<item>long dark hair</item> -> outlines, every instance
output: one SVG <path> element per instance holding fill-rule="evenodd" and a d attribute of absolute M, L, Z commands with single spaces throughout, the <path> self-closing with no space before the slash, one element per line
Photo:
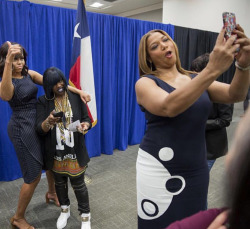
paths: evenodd
<path fill-rule="evenodd" d="M 2 77 L 4 69 L 6 57 L 8 52 L 9 47 L 7 42 L 5 42 L 5 44 L 4 42 L 0 48 L 0 77 Z M 28 75 L 28 66 L 26 65 L 27 57 L 27 53 L 23 46 L 15 42 L 9 42 L 13 45 L 17 44 L 18 45 L 19 45 L 22 50 L 23 55 L 25 63 L 21 73 L 23 77 Z"/>
<path fill-rule="evenodd" d="M 231 210 L 228 221 L 229 225 L 228 229 L 248 229 L 250 224 L 250 127 L 250 108 L 249 108 L 239 126 L 236 133 L 237 133 L 234 144 L 232 146 L 232 152 L 234 155 L 231 160 L 229 164 L 228 171 L 228 191 L 229 189 L 228 198 L 229 206 Z"/>
<path fill-rule="evenodd" d="M 63 89 L 67 90 L 67 84 L 66 79 L 62 71 L 59 69 L 55 67 L 51 67 L 47 69 L 46 69 L 43 75 L 43 86 L 45 93 L 46 99 L 51 100 L 54 98 L 53 88 L 58 82 L 63 81 L 65 86 L 64 86 L 65 88 Z"/>

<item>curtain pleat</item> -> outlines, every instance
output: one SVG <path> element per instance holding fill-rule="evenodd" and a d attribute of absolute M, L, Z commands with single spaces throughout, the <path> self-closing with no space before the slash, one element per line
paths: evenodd
<path fill-rule="evenodd" d="M 150 30 L 156 28 L 165 29 L 172 37 L 174 33 L 174 27 L 171 25 L 142 21 L 102 14 L 88 13 L 88 20 L 92 45 L 93 61 L 95 80 L 97 108 L 98 121 L 98 125 L 90 131 L 86 137 L 86 141 L 87 147 L 92 156 L 100 155 L 100 153 L 108 154 L 112 154 L 114 149 L 125 150 L 127 146 L 140 143 L 145 131 L 145 120 L 144 115 L 140 110 L 137 104 L 134 87 L 139 75 L 138 68 L 138 47 L 141 36 Z M 98 139 L 94 145 L 92 139 Z"/>
<path fill-rule="evenodd" d="M 10 2 L 4 1 L 0 3 L 0 45 L 7 40 L 14 41 L 19 43 L 25 47 L 27 47 L 28 43 L 28 32 L 29 12 L 30 4 L 27 2 Z M 0 181 L 11 180 L 17 179 L 22 176 L 20 168 L 16 154 L 13 146 L 8 136 L 7 131 L 7 125 L 12 112 L 7 102 L 0 99 L 0 148 Z"/>

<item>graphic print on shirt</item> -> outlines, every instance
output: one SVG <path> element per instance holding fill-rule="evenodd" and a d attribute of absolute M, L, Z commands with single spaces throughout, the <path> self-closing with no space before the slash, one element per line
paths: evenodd
<path fill-rule="evenodd" d="M 163 165 L 163 164 L 154 157 L 145 151 L 139 148 L 136 169 L 137 167 L 137 197 L 138 213 L 139 217 L 143 219 L 150 220 L 158 218 L 164 214 L 172 202 L 173 196 L 181 193 L 185 187 L 186 184 L 184 178 L 180 176 L 172 176 L 169 172 Z M 174 153 L 172 149 L 168 147 L 164 147 L 159 151 L 158 155 L 161 161 L 165 161 L 164 162 L 172 160 L 174 156 Z M 167 182 L 172 179 L 178 179 L 181 181 L 181 185 L 180 189 L 174 192 L 167 190 Z"/>
<path fill-rule="evenodd" d="M 68 147 L 73 148 L 74 146 L 74 137 L 73 132 L 66 129 L 64 129 L 64 133 L 65 143 Z M 61 132 L 57 125 L 56 128 L 56 137 L 57 141 L 56 150 L 65 150 L 64 145 L 63 143 L 62 145 L 62 141 Z"/>

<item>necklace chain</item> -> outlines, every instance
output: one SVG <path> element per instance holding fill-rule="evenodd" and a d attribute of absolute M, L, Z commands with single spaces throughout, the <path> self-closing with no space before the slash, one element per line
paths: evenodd
<path fill-rule="evenodd" d="M 61 138 L 65 143 L 65 140 L 64 129 L 67 128 L 70 123 L 72 123 L 72 114 L 71 107 L 69 102 L 67 93 L 65 93 L 65 95 L 59 102 L 59 100 L 55 98 L 55 111 L 60 112 L 58 111 L 63 111 L 64 115 L 62 122 L 58 123 L 57 126 L 58 126 L 61 133 Z M 63 123 L 64 121 L 64 125 Z"/>

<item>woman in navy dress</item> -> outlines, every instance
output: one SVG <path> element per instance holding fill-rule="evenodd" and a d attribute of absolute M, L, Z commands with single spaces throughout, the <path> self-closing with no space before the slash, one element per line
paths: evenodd
<path fill-rule="evenodd" d="M 2 81 L 0 83 L 0 96 L 3 100 L 8 101 L 13 112 L 10 120 L 8 124 L 8 134 L 14 146 L 20 165 L 24 181 L 20 191 L 17 209 L 15 214 L 11 219 L 11 223 L 13 227 L 17 227 L 21 229 L 31 229 L 35 227 L 29 225 L 25 219 L 25 211 L 31 199 L 35 189 L 40 180 L 43 163 L 43 159 L 41 151 L 40 142 L 35 130 L 36 113 L 37 93 L 38 89 L 35 84 L 42 85 L 42 75 L 27 68 L 26 63 L 27 54 L 24 48 L 19 44 L 15 43 L 5 42 L 0 48 L 0 77 L 2 77 Z M 47 174 L 49 190 L 46 194 L 46 202 L 50 199 L 55 201 L 56 204 L 58 201 L 55 191 L 53 176 L 48 172 Z M 77 92 L 89 100 L 89 96 L 79 90 L 70 87 L 72 91 Z"/>
<path fill-rule="evenodd" d="M 207 66 L 201 73 L 197 75 L 185 70 L 181 66 L 177 46 L 168 34 L 161 30 L 154 30 L 150 31 L 142 37 L 139 48 L 139 66 L 141 78 L 137 82 L 135 87 L 137 97 L 137 101 L 145 115 L 147 122 L 147 129 L 139 148 L 136 168 L 137 172 L 137 197 L 138 219 L 138 228 L 151 228 L 158 229 L 167 227 L 170 223 L 191 215 L 206 208 L 206 203 L 209 177 L 206 159 L 205 130 L 205 124 L 211 108 L 211 102 L 232 103 L 243 100 L 247 92 L 249 83 L 249 71 L 250 59 L 249 48 L 245 43 L 246 37 L 241 27 L 237 26 L 235 33 L 239 36 L 237 40 L 235 35 L 225 41 L 224 36 L 225 30 L 221 30 Z M 215 81 L 220 75 L 230 67 L 235 57 L 237 61 L 234 79 L 230 85 Z M 236 51 L 240 46 L 240 50 L 237 56 Z"/>

